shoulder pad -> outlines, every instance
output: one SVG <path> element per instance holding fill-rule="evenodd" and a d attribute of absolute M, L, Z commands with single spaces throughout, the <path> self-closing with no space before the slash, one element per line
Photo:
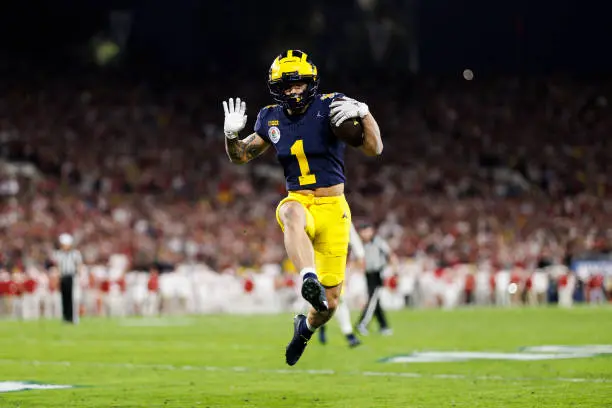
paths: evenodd
<path fill-rule="evenodd" d="M 278 104 L 273 104 L 265 106 L 261 109 L 263 110 L 270 109 L 272 109 L 278 106 Z"/>

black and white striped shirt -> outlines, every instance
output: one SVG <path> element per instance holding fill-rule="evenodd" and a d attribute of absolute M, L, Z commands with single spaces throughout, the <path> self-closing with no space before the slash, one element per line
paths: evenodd
<path fill-rule="evenodd" d="M 370 273 L 379 272 L 387 266 L 391 252 L 389 245 L 379 236 L 375 236 L 370 242 L 364 243 L 365 255 L 365 267 L 366 273 Z"/>
<path fill-rule="evenodd" d="M 78 268 L 82 261 L 82 257 L 80 252 L 74 248 L 70 250 L 58 250 L 54 251 L 53 256 L 53 260 L 59 271 L 61 276 L 74 275 L 78 272 Z"/>

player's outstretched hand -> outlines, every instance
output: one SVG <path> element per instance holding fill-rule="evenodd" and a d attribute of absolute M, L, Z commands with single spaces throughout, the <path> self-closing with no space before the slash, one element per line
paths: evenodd
<path fill-rule="evenodd" d="M 244 129 L 247 120 L 246 111 L 246 103 L 239 98 L 236 98 L 235 103 L 233 98 L 230 98 L 229 101 L 222 101 L 225 116 L 224 129 L 225 136 L 229 139 L 233 139 L 237 137 L 239 132 Z"/>
<path fill-rule="evenodd" d="M 346 119 L 360 118 L 365 117 L 369 112 L 369 108 L 366 104 L 347 97 L 343 97 L 335 100 L 330 104 L 330 116 L 332 125 L 339 127 Z"/>

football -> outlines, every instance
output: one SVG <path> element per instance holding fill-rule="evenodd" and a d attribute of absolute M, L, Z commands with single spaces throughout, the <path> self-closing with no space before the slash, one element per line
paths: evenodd
<path fill-rule="evenodd" d="M 358 147 L 363 145 L 364 139 L 363 127 L 360 119 L 359 118 L 355 119 L 347 119 L 338 127 L 331 125 L 333 132 L 337 138 L 341 140 L 347 144 L 354 147 Z"/>
<path fill-rule="evenodd" d="M 363 145 L 364 137 L 363 128 L 360 117 L 355 119 L 348 119 L 344 121 L 341 125 L 337 127 L 330 123 L 330 125 L 335 136 L 347 144 L 354 147 L 358 147 Z"/>

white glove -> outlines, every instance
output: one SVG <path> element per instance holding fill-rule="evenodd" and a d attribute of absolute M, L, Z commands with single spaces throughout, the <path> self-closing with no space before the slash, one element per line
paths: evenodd
<path fill-rule="evenodd" d="M 330 105 L 330 113 L 331 123 L 337 127 L 339 126 L 348 119 L 359 118 L 365 117 L 369 112 L 369 108 L 366 104 L 347 97 L 338 100 L 334 100 Z"/>
<path fill-rule="evenodd" d="M 244 129 L 247 120 L 246 111 L 246 103 L 237 97 L 234 105 L 234 98 L 230 98 L 228 102 L 224 101 L 222 102 L 225 115 L 224 128 L 225 136 L 229 139 L 233 139 L 237 137 L 239 132 Z"/>

